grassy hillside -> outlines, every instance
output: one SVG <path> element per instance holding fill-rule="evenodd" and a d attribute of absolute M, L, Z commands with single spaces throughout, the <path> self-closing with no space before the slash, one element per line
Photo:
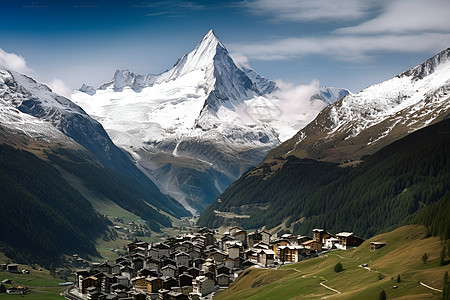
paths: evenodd
<path fill-rule="evenodd" d="M 30 271 L 30 274 L 12 273 L 4 271 L 0 271 L 0 281 L 7 279 L 12 280 L 12 284 L 4 284 L 5 288 L 21 286 L 29 288 L 31 292 L 25 296 L 15 295 L 0 294 L 0 299 L 4 300 L 21 298 L 32 299 L 50 300 L 57 299 L 63 299 L 63 297 L 59 294 L 66 288 L 59 286 L 59 283 L 65 282 L 65 280 L 56 278 L 51 275 L 49 270 L 43 269 L 39 267 L 31 267 L 27 265 L 22 265 L 18 265 L 18 270 L 26 269 Z M 0 251 L 0 263 L 6 263 L 11 261 Z"/>
<path fill-rule="evenodd" d="M 442 247 L 440 239 L 436 237 L 426 238 L 426 230 L 423 226 L 409 225 L 397 229 L 391 232 L 379 235 L 367 241 L 357 248 L 351 250 L 335 251 L 320 257 L 285 266 L 277 270 L 270 270 L 252 269 L 244 271 L 234 283 L 226 290 L 217 294 L 214 300 L 263 299 L 322 299 L 326 297 L 332 299 L 359 299 L 374 300 L 378 299 L 381 290 L 385 291 L 388 299 L 441 299 L 443 294 L 422 286 L 420 282 L 439 290 L 443 290 L 443 277 L 446 271 L 450 272 L 450 265 L 440 266 L 440 254 Z M 370 241 L 382 241 L 387 243 L 386 247 L 373 251 L 368 250 Z M 338 273 L 334 273 L 334 267 L 338 261 L 342 263 L 344 270 Z M 426 252 L 429 258 L 425 265 L 422 261 L 422 255 Z M 369 270 L 358 266 L 364 263 L 368 264 Z M 337 291 L 333 291 L 321 285 L 321 283 Z M 401 282 L 396 282 L 399 274 Z"/>
<path fill-rule="evenodd" d="M 246 228 L 256 228 L 264 226 L 269 230 L 284 222 L 296 233 L 309 233 L 312 228 L 321 227 L 333 232 L 342 231 L 352 231 L 363 237 L 371 237 L 406 220 L 422 208 L 438 201 L 450 190 L 450 162 L 448 154 L 450 150 L 450 119 L 443 121 L 413 133 L 404 138 L 393 143 L 367 158 L 356 167 L 343 168 L 337 164 L 293 157 L 274 160 L 248 172 L 228 188 L 214 204 L 207 208 L 200 218 L 198 224 L 204 226 L 217 227 L 223 224 L 239 224 Z M 235 217 L 223 217 L 228 212 L 233 212 Z"/>

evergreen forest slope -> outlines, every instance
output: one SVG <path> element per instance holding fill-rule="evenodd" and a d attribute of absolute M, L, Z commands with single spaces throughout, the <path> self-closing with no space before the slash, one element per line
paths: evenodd
<path fill-rule="evenodd" d="M 283 223 L 295 233 L 308 234 L 314 228 L 324 228 L 332 232 L 349 231 L 366 238 L 409 221 L 418 212 L 443 198 L 450 187 L 449 161 L 450 145 L 450 118 L 412 133 L 405 137 L 383 148 L 355 167 L 346 167 L 333 163 L 293 157 L 269 159 L 263 165 L 246 173 L 223 193 L 220 198 L 201 215 L 198 224 L 215 228 L 224 225 L 238 224 L 247 229 L 263 227 L 277 231 L 279 225 Z"/>

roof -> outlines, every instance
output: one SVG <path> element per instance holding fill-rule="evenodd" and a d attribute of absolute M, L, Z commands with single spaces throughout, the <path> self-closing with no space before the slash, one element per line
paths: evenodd
<path fill-rule="evenodd" d="M 274 255 L 276 253 L 272 250 L 263 250 L 264 253 L 269 255 L 272 254 Z"/>
<path fill-rule="evenodd" d="M 322 232 L 325 230 L 321 229 L 314 229 L 311 231 L 316 232 Z"/>
<path fill-rule="evenodd" d="M 310 241 L 303 242 L 302 245 L 306 245 L 314 243 L 322 244 L 320 242 L 313 240 L 308 240 Z"/>
<path fill-rule="evenodd" d="M 343 237 L 348 237 L 353 235 L 353 232 L 342 232 L 337 234 L 336 235 L 336 236 Z"/>
<path fill-rule="evenodd" d="M 388 243 L 384 242 L 372 242 L 369 244 L 380 245 L 385 245 Z"/>

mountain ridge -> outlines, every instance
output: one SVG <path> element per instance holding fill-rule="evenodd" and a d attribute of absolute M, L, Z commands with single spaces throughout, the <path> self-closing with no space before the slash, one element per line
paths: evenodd
<path fill-rule="evenodd" d="M 134 158 L 138 167 L 157 183 L 159 188 L 176 199 L 192 212 L 200 211 L 217 197 L 231 182 L 248 169 L 260 163 L 268 151 L 280 143 L 278 130 L 293 129 L 282 119 L 278 120 L 278 101 L 273 95 L 278 89 L 275 83 L 258 74 L 254 70 L 237 67 L 227 50 L 211 29 L 200 41 L 192 51 L 182 56 L 171 69 L 158 75 L 137 75 L 129 71 L 117 71 L 112 81 L 96 90 L 95 94 L 87 87 L 72 94 L 72 99 L 102 123 L 114 141 Z M 269 124 L 267 110 L 276 112 Z M 182 182 L 193 188 L 187 191 L 180 188 Z M 200 184 L 207 178 L 205 185 Z M 275 129 L 275 125 L 283 129 Z"/>

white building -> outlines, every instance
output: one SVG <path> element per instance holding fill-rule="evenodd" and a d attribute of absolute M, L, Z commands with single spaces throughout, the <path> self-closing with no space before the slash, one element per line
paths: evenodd
<path fill-rule="evenodd" d="M 214 281 L 209 278 L 205 276 L 197 276 L 193 281 L 193 293 L 198 295 L 203 296 L 207 295 L 215 291 L 215 286 Z"/>

